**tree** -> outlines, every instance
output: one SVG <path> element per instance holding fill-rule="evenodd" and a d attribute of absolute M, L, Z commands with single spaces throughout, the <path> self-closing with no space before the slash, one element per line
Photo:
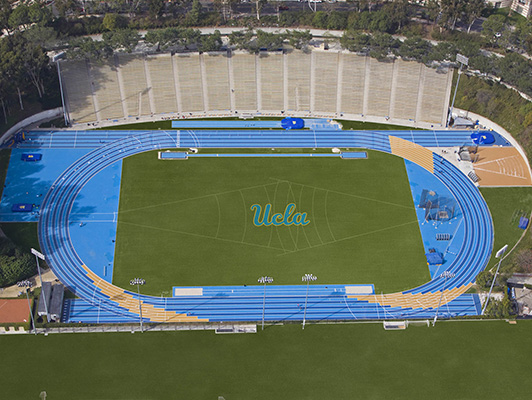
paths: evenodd
<path fill-rule="evenodd" d="M 421 61 L 428 61 L 424 58 L 430 53 L 431 45 L 429 42 L 422 39 L 418 37 L 419 38 L 409 38 L 404 41 L 400 46 L 398 50 L 400 56 L 406 59 Z"/>
<path fill-rule="evenodd" d="M 494 67 L 494 56 L 488 57 L 482 55 L 478 55 L 469 58 L 469 68 L 476 70 L 478 70 L 482 73 L 493 73 Z"/>
<path fill-rule="evenodd" d="M 189 26 L 198 26 L 200 22 L 202 16 L 203 10 L 201 4 L 198 0 L 193 0 L 191 10 L 187 13 L 186 18 L 186 24 Z"/>
<path fill-rule="evenodd" d="M 130 29 L 122 29 L 110 32 L 105 32 L 103 35 L 103 41 L 111 48 L 115 50 L 119 49 L 131 53 L 137 45 L 141 36 L 137 32 Z"/>
<path fill-rule="evenodd" d="M 263 6 L 267 3 L 267 0 L 255 0 L 255 4 L 256 14 L 257 20 L 260 20 L 260 11 L 261 11 Z"/>
<path fill-rule="evenodd" d="M 482 27 L 482 32 L 492 43 L 496 43 L 498 39 L 506 29 L 505 17 L 498 14 L 494 14 L 489 17 L 483 22 Z"/>
<path fill-rule="evenodd" d="M 368 29 L 372 32 L 384 32 L 393 33 L 393 22 L 389 19 L 387 14 L 382 9 L 371 14 L 367 13 L 369 17 L 371 15 L 369 24 Z"/>
<path fill-rule="evenodd" d="M 472 26 L 476 19 L 480 17 L 482 12 L 486 5 L 484 0 L 469 0 L 465 2 L 463 9 L 465 22 L 468 24 L 468 28 L 467 33 L 469 33 Z"/>
<path fill-rule="evenodd" d="M 316 28 L 323 29 L 327 29 L 327 24 L 328 16 L 326 12 L 324 11 L 317 11 L 314 15 L 312 21 L 312 26 Z"/>
<path fill-rule="evenodd" d="M 52 27 L 48 27 L 37 25 L 35 25 L 28 29 L 22 32 L 21 33 L 26 40 L 30 42 L 38 45 L 44 49 L 49 49 L 55 45 L 57 41 L 57 33 Z"/>
<path fill-rule="evenodd" d="M 95 41 L 89 37 L 73 38 L 69 43 L 69 47 L 67 53 L 68 58 L 73 59 L 92 59 L 99 60 L 104 59 L 109 57 L 113 54 L 113 50 L 106 41 Z"/>
<path fill-rule="evenodd" d="M 147 1 L 148 7 L 148 11 L 151 18 L 157 19 L 163 14 L 165 5 L 165 1 L 163 0 L 149 0 Z"/>
<path fill-rule="evenodd" d="M 438 44 L 432 47 L 430 55 L 432 60 L 439 61 L 443 61 L 448 60 L 450 61 L 455 59 L 457 51 L 456 47 L 453 43 L 447 42 L 439 42 Z"/>
<path fill-rule="evenodd" d="M 213 0 L 214 8 L 218 10 L 222 16 L 222 19 L 224 22 L 232 18 L 232 16 L 235 5 L 239 3 L 239 0 Z"/>
<path fill-rule="evenodd" d="M 128 26 L 128 22 L 127 18 L 118 14 L 112 13 L 107 13 L 104 17 L 102 24 L 103 28 L 109 31 L 112 31 L 120 29 L 124 29 Z"/>
<path fill-rule="evenodd" d="M 493 278 L 493 274 L 488 270 L 486 270 L 479 273 L 476 278 L 476 284 L 482 289 L 489 289 L 491 285 Z"/>
<path fill-rule="evenodd" d="M 401 29 L 403 25 L 405 25 L 409 22 L 411 10 L 410 5 L 408 0 L 396 0 L 391 3 L 387 3 L 383 8 L 384 13 L 385 12 L 392 23 L 397 26 L 397 30 Z"/>
<path fill-rule="evenodd" d="M 491 299 L 486 308 L 486 315 L 494 318 L 507 319 L 513 314 L 513 310 L 512 303 L 505 294 L 502 300 Z M 506 293 L 506 291 L 503 292 Z"/>
<path fill-rule="evenodd" d="M 428 22 L 434 21 L 433 22 L 435 24 L 440 13 L 440 5 L 439 0 L 429 0 L 425 2 L 425 7 L 427 15 Z"/>
<path fill-rule="evenodd" d="M 76 10 L 78 3 L 74 0 L 54 0 L 54 6 L 58 13 L 60 17 L 65 17 L 67 14 L 72 13 Z"/>
<path fill-rule="evenodd" d="M 12 8 L 10 0 L 0 0 L 0 36 L 3 35 L 3 34 L 5 30 L 8 34 L 10 33 L 10 29 L 11 27 L 9 23 L 9 19 L 12 12 Z"/>
<path fill-rule="evenodd" d="M 286 36 L 289 42 L 289 44 L 297 49 L 302 49 L 307 47 L 313 37 L 309 30 L 303 31 L 297 31 L 286 31 Z"/>
<path fill-rule="evenodd" d="M 181 43 L 187 49 L 191 47 L 197 47 L 200 45 L 201 41 L 201 31 L 197 29 L 190 29 L 190 28 L 182 31 L 182 36 Z"/>
<path fill-rule="evenodd" d="M 328 15 L 326 28 L 330 30 L 345 30 L 347 27 L 347 17 L 346 13 L 335 11 L 333 11 Z"/>
<path fill-rule="evenodd" d="M 464 3 L 469 0 L 440 0 L 440 12 L 441 10 L 440 19 L 440 24 L 454 30 L 457 21 L 461 15 L 463 11 Z"/>
<path fill-rule="evenodd" d="M 283 45 L 284 37 L 281 35 L 265 32 L 259 29 L 256 33 L 256 51 L 261 49 L 265 49 L 269 51 L 274 50 L 280 49 Z"/>
<path fill-rule="evenodd" d="M 352 52 L 369 52 L 371 40 L 371 36 L 366 34 L 353 31 L 346 31 L 340 39 L 340 43 L 342 47 Z"/>
<path fill-rule="evenodd" d="M 222 45 L 222 41 L 220 31 L 216 30 L 215 30 L 213 34 L 210 34 L 201 36 L 200 50 L 205 52 L 214 51 L 218 51 L 221 49 Z"/>
<path fill-rule="evenodd" d="M 528 273 L 532 272 L 532 250 L 528 249 L 523 249 L 518 253 L 517 258 L 516 260 L 517 264 L 521 270 Z"/>
<path fill-rule="evenodd" d="M 530 54 L 532 54 L 532 19 L 528 19 L 524 21 L 520 20 L 516 27 L 515 31 L 513 35 L 513 43 L 519 48 L 525 51 Z"/>
<path fill-rule="evenodd" d="M 39 3 L 34 3 L 28 6 L 24 3 L 20 3 L 12 12 L 9 16 L 8 21 L 11 30 L 21 29 L 23 30 L 28 29 L 30 25 L 34 24 L 43 25 L 51 20 L 51 13 L 48 8 Z"/>
<path fill-rule="evenodd" d="M 26 253 L 16 246 L 7 237 L 0 237 L 0 287 L 10 286 L 18 281 L 29 278 L 36 273 L 36 264 L 34 258 L 28 253 Z"/>
<path fill-rule="evenodd" d="M 396 39 L 391 35 L 387 33 L 377 33 L 372 35 L 370 39 L 370 43 L 373 53 L 374 51 L 375 58 L 382 59 L 386 57 L 401 45 L 400 40 Z"/>
<path fill-rule="evenodd" d="M 2 72 L 11 80 L 13 85 L 18 88 L 22 88 L 26 86 L 28 82 L 32 84 L 37 91 L 39 98 L 42 98 L 45 90 L 43 78 L 44 70 L 48 68 L 48 58 L 42 47 L 35 43 L 29 42 L 19 31 L 5 40 L 0 40 L 0 59 L 2 59 Z"/>
<path fill-rule="evenodd" d="M 250 50 L 250 44 L 254 37 L 254 32 L 250 29 L 246 31 L 232 31 L 229 35 L 229 41 L 231 46 L 234 46 L 239 49 Z"/>
<path fill-rule="evenodd" d="M 18 256 L 14 256 L 0 255 L 0 287 L 10 286 L 21 280 L 26 279 L 34 275 L 36 271 L 36 264 L 30 254 L 26 253 Z"/>

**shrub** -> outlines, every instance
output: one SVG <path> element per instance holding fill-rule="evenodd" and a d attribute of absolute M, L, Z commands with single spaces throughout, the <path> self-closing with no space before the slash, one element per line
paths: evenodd
<path fill-rule="evenodd" d="M 21 280 L 26 279 L 32 276 L 36 273 L 36 266 L 34 258 L 28 253 L 24 253 L 21 249 L 17 247 L 7 238 L 0 238 L 0 287 L 9 286 Z"/>

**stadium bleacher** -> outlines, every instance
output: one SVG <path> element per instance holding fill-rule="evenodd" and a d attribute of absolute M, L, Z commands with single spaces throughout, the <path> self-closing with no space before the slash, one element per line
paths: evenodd
<path fill-rule="evenodd" d="M 203 111 L 205 110 L 204 99 L 204 95 L 200 65 L 200 59 L 198 54 L 181 54 L 173 57 L 174 65 L 177 71 L 182 112 L 192 112 Z"/>
<path fill-rule="evenodd" d="M 231 110 L 229 78 L 229 67 L 227 53 L 203 53 L 202 58 L 205 69 L 205 75 L 203 78 L 207 85 L 208 101 L 208 111 L 224 111 Z"/>
<path fill-rule="evenodd" d="M 370 61 L 365 57 L 350 53 L 342 53 L 341 56 L 343 60 L 342 68 L 343 72 L 341 79 L 341 107 L 340 109 L 341 113 L 352 114 L 364 114 L 364 90 L 366 78 L 366 61 Z"/>
<path fill-rule="evenodd" d="M 118 80 L 117 68 L 113 60 L 102 62 L 91 62 L 91 67 L 89 71 L 92 80 L 92 84 L 95 101 L 95 105 L 96 113 L 99 119 L 111 119 L 122 118 L 127 115 L 124 114 L 123 101 L 124 97 L 121 92 Z"/>
<path fill-rule="evenodd" d="M 284 86 L 285 75 L 284 62 L 285 57 L 279 53 L 261 53 L 258 57 L 258 64 L 260 67 L 260 74 L 258 74 L 260 81 L 260 91 L 257 87 L 257 91 L 261 102 L 259 109 L 266 111 L 283 110 L 285 109 L 284 102 L 285 101 Z"/>
<path fill-rule="evenodd" d="M 314 63 L 315 68 L 314 73 L 314 101 L 311 108 L 313 112 L 319 112 L 327 113 L 336 112 L 337 87 L 338 81 L 337 77 L 338 73 L 339 60 L 340 54 L 335 52 L 332 56 L 325 52 L 314 52 L 313 54 L 315 62 Z"/>
<path fill-rule="evenodd" d="M 450 93 L 451 77 L 448 71 L 432 69 L 418 63 L 399 60 L 382 61 L 350 53 L 318 50 L 308 53 L 295 50 L 290 52 L 262 52 L 258 55 L 243 53 L 227 53 L 139 55 L 121 54 L 106 62 L 91 62 L 69 61 L 60 63 L 67 109 L 71 122 L 77 123 L 174 113 L 188 115 L 192 113 L 208 113 L 212 115 L 230 115 L 237 111 L 267 114 L 294 111 L 316 116 L 327 116 L 343 114 L 412 120 L 444 126 Z"/>
<path fill-rule="evenodd" d="M 393 105 L 393 111 L 390 112 L 390 117 L 407 120 L 416 116 L 419 86 L 419 77 L 421 72 L 422 64 L 397 60 L 394 67 L 397 69 L 397 80 Z M 398 99 L 402 99 L 402 101 L 398 101 Z"/>
<path fill-rule="evenodd" d="M 287 102 L 286 100 L 288 110 L 299 111 L 310 111 L 310 94 L 312 58 L 310 54 L 306 54 L 302 52 L 295 51 L 285 56 L 285 61 L 287 64 L 287 79 L 288 83 L 287 92 Z"/>
<path fill-rule="evenodd" d="M 176 87 L 174 77 L 173 59 L 168 53 L 155 56 L 147 56 L 146 60 L 147 68 L 150 78 L 152 90 L 155 106 L 154 113 L 175 113 L 178 109 Z"/>
<path fill-rule="evenodd" d="M 258 109 L 257 104 L 257 84 L 256 57 L 250 57 L 246 54 L 239 54 L 237 53 L 232 56 L 230 60 L 232 64 L 232 68 L 234 87 L 235 109 L 241 111 L 250 111 L 254 112 Z"/>
<path fill-rule="evenodd" d="M 390 105 L 392 85 L 393 63 L 380 62 L 370 57 L 369 65 L 370 69 L 369 76 L 366 77 L 369 79 L 369 91 L 370 95 L 367 101 L 367 114 L 370 115 L 390 116 Z"/>
<path fill-rule="evenodd" d="M 135 55 L 124 54 L 120 54 L 116 56 L 117 58 L 117 64 L 121 79 L 120 85 L 123 98 L 125 115 L 128 116 L 134 116 L 149 115 L 155 112 L 153 111 L 150 103 L 149 92 L 152 89 L 147 80 L 144 57 L 139 57 Z"/>

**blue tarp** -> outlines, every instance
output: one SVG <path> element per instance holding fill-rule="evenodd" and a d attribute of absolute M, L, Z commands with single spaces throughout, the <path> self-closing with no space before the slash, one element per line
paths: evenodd
<path fill-rule="evenodd" d="M 441 254 L 437 252 L 430 252 L 425 254 L 429 265 L 439 265 L 443 264 L 443 258 Z"/>
<path fill-rule="evenodd" d="M 36 153 L 23 153 L 21 156 L 21 160 L 24 161 L 40 161 L 42 158 L 42 154 Z"/>
<path fill-rule="evenodd" d="M 281 123 L 282 128 L 287 129 L 285 130 L 296 129 L 303 129 L 305 125 L 304 120 L 300 118 L 296 118 L 288 117 L 282 120 Z"/>
<path fill-rule="evenodd" d="M 488 132 L 477 132 L 472 134 L 471 133 L 471 138 L 475 144 L 492 144 L 496 141 L 494 135 Z"/>
<path fill-rule="evenodd" d="M 529 219 L 524 217 L 521 217 L 519 223 L 518 227 L 521 229 L 525 230 L 527 228 L 529 221 Z"/>
<path fill-rule="evenodd" d="M 15 212 L 31 212 L 33 209 L 33 205 L 28 203 L 17 203 L 12 206 L 12 211 Z"/>

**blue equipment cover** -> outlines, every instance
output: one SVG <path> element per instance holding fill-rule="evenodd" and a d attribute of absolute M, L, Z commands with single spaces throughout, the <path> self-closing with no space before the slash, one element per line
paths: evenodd
<path fill-rule="evenodd" d="M 25 132 L 17 132 L 14 137 L 15 143 L 20 143 L 24 141 L 25 139 Z"/>
<path fill-rule="evenodd" d="M 477 132 L 471 134 L 471 138 L 475 144 L 491 144 L 495 142 L 495 138 L 494 135 L 488 132 Z"/>
<path fill-rule="evenodd" d="M 429 265 L 439 265 L 443 264 L 443 258 L 441 254 L 437 252 L 430 252 L 425 254 Z"/>
<path fill-rule="evenodd" d="M 296 118 L 288 117 L 284 118 L 281 122 L 281 126 L 286 130 L 295 129 L 303 129 L 305 125 L 304 120 L 300 118 Z"/>
<path fill-rule="evenodd" d="M 36 153 L 23 153 L 21 157 L 21 160 L 24 161 L 40 161 L 42 158 L 42 154 Z"/>
<path fill-rule="evenodd" d="M 524 217 L 521 217 L 519 223 L 518 227 L 521 229 L 525 230 L 528 226 L 529 222 L 529 219 Z"/>
<path fill-rule="evenodd" d="M 14 204 L 12 207 L 12 212 L 31 212 L 33 209 L 33 205 L 28 203 L 17 203 L 19 204 Z"/>

